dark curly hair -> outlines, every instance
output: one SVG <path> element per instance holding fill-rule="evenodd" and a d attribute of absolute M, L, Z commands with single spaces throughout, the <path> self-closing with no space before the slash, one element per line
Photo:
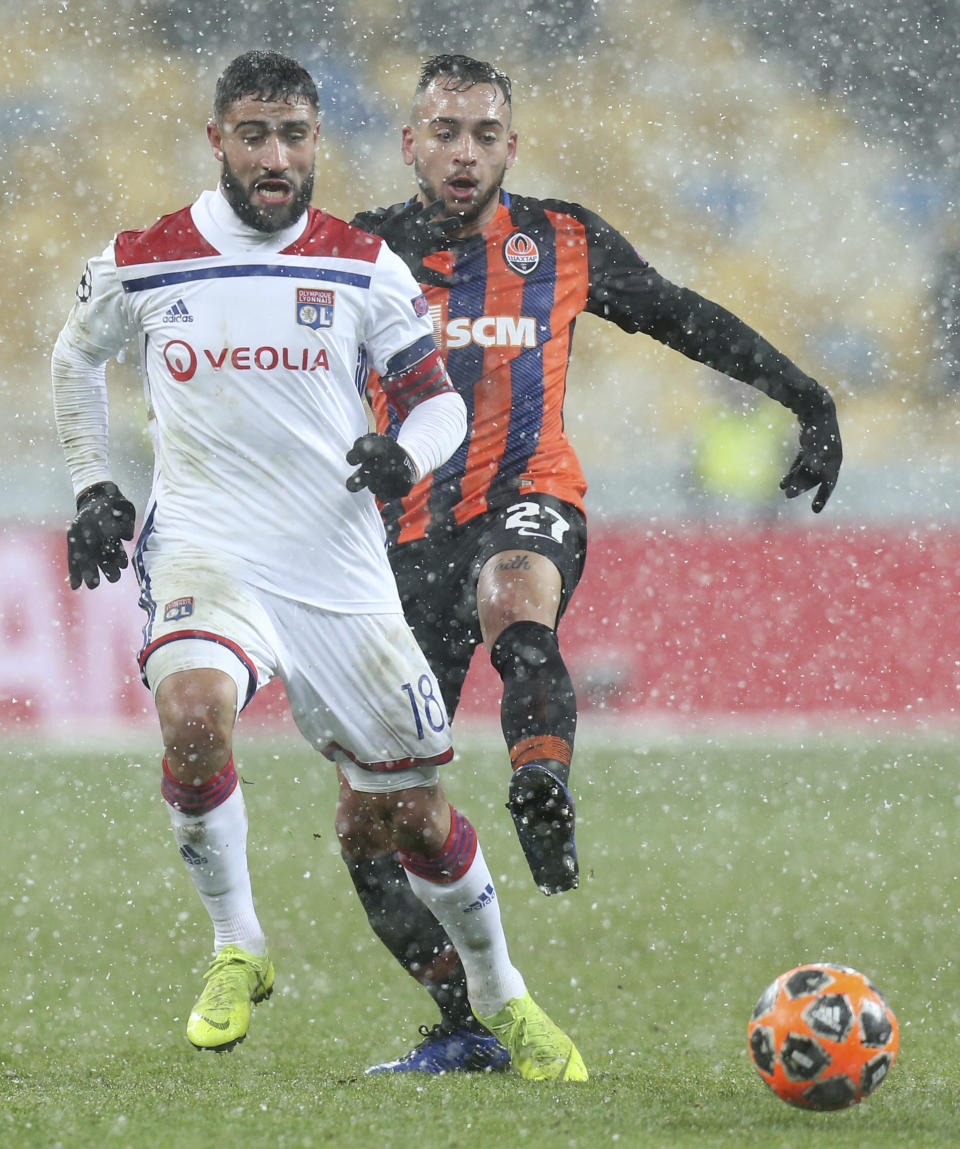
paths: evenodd
<path fill-rule="evenodd" d="M 505 103 L 511 108 L 512 84 L 508 76 L 489 63 L 460 54 L 440 54 L 429 59 L 422 66 L 415 94 L 421 94 L 432 82 L 440 77 L 449 78 L 453 83 L 449 85 L 452 90 L 459 91 L 467 90 L 478 84 L 490 84 L 496 87 L 502 92 Z"/>
<path fill-rule="evenodd" d="M 213 110 L 214 121 L 221 123 L 230 105 L 248 95 L 264 101 L 282 100 L 295 101 L 305 100 L 315 111 L 319 110 L 319 96 L 315 82 L 307 70 L 296 61 L 279 53 L 266 50 L 251 50 L 233 59 L 218 79 L 215 91 Z"/>

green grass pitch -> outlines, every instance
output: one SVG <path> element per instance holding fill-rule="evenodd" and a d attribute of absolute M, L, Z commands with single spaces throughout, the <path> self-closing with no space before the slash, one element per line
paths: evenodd
<path fill-rule="evenodd" d="M 277 993 L 256 1010 L 247 1042 L 230 1055 L 199 1054 L 185 1042 L 184 1025 L 208 957 L 210 928 L 174 848 L 159 792 L 157 745 L 74 751 L 19 744 L 1 750 L 3 928 L 0 955 L 0 1145 L 22 1147 L 309 1147 L 413 1149 L 510 1147 L 901 1146 L 959 1145 L 960 1045 L 958 790 L 960 751 L 950 740 L 853 734 L 828 738 L 612 736 L 582 729 L 575 774 L 582 883 L 578 892 L 546 900 L 532 885 L 505 809 L 506 757 L 495 739 L 466 738 L 446 775 L 449 795 L 476 823 L 498 888 L 512 955 L 537 999 L 575 1038 L 593 1077 L 584 1085 L 537 1085 L 512 1076 L 364 1079 L 366 1064 L 403 1053 L 436 1018 L 433 1006 L 372 938 L 337 854 L 331 821 L 335 790 L 331 767 L 299 743 L 241 739 L 238 756 L 251 823 L 250 851 L 255 893 L 277 967 Z M 774 975 L 817 958 L 856 966 L 883 989 L 901 1024 L 900 1057 L 886 1084 L 861 1106 L 831 1115 L 794 1110 L 773 1097 L 747 1059 L 744 1031 L 754 1002 Z"/>

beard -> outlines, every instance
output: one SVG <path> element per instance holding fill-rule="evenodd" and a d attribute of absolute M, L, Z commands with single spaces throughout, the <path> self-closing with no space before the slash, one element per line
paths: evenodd
<path fill-rule="evenodd" d="M 315 176 L 312 170 L 305 176 L 300 188 L 289 203 L 273 208 L 260 208 L 254 205 L 250 194 L 224 157 L 222 162 L 221 185 L 225 197 L 236 215 L 249 226 L 261 232 L 269 234 L 281 230 L 295 222 L 311 203 Z"/>
<path fill-rule="evenodd" d="M 504 166 L 488 190 L 482 194 L 482 198 L 463 206 L 448 206 L 445 199 L 441 218 L 457 218 L 463 227 L 474 223 L 498 195 L 505 177 L 506 167 Z M 415 161 L 414 172 L 419 187 L 428 204 L 443 197 L 442 185 L 438 188 L 433 185 L 423 173 L 419 164 Z"/>

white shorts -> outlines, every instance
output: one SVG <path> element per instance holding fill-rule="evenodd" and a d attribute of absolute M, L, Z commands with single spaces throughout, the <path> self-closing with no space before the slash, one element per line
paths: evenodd
<path fill-rule="evenodd" d="M 436 680 L 401 613 L 349 614 L 327 611 L 254 588 L 210 564 L 152 556 L 141 570 L 141 605 L 148 615 L 140 657 L 141 674 L 153 693 L 169 674 L 190 669 L 217 667 L 232 677 L 237 685 L 238 711 L 275 675 L 284 682 L 293 717 L 302 734 L 315 748 L 340 766 L 353 789 L 376 793 L 437 784 L 438 766 L 453 757 L 449 725 Z"/>

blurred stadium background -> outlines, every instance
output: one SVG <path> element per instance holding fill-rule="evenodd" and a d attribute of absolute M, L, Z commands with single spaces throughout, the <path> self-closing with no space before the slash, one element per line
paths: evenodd
<path fill-rule="evenodd" d="M 0 327 L 1 406 L 0 541 L 21 540 L 37 526 L 60 532 L 73 502 L 52 419 L 47 359 L 87 257 L 101 250 L 118 228 L 146 225 L 216 181 L 204 131 L 216 75 L 235 53 L 258 44 L 286 51 L 307 63 L 320 83 L 325 125 L 315 202 L 340 216 L 407 196 L 413 185 L 398 156 L 398 138 L 420 61 L 438 51 L 465 51 L 497 62 L 513 77 L 520 155 L 507 187 L 583 202 L 620 228 L 663 274 L 729 306 L 831 389 L 838 400 L 847 456 L 840 486 L 823 517 L 812 517 L 808 498 L 785 504 L 775 487 L 795 443 L 793 423 L 775 405 L 663 348 L 587 316 L 580 322 L 569 384 L 568 421 L 591 483 L 590 504 L 595 528 L 673 532 L 754 525 L 795 530 L 804 547 L 826 532 L 872 532 L 866 556 L 932 531 L 950 535 L 958 515 L 957 397 L 960 392 L 960 220 L 955 207 L 958 12 L 952 0 L 826 1 L 814 9 L 782 0 L 676 0 L 672 5 L 604 0 L 491 0 L 473 10 L 449 1 L 250 0 L 242 5 L 211 0 L 66 0 L 22 5 L 0 0 L 5 22 L 2 57 L 4 323 Z M 936 606 L 937 591 L 950 597 L 954 555 L 949 546 L 907 588 L 914 597 L 877 608 L 854 576 L 843 609 L 880 623 L 897 616 L 919 642 L 912 608 L 935 616 L 942 643 L 930 661 L 938 674 L 952 667 L 950 617 Z M 113 461 L 121 486 L 143 507 L 151 466 L 136 366 L 129 362 L 110 371 Z M 795 565 L 795 581 L 829 598 L 838 560 L 825 544 L 817 571 Z M 23 595 L 3 608 L 10 662 L 23 632 Z M 16 552 L 26 583 L 35 576 L 36 553 Z M 53 613 L 78 609 L 50 599 Z"/>

